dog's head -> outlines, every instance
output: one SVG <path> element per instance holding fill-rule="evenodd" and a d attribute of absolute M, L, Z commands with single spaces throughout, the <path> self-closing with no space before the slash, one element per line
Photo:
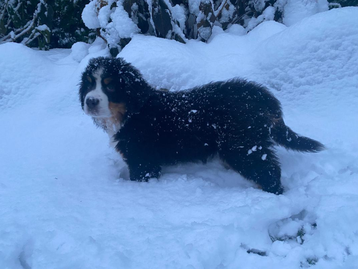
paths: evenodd
<path fill-rule="evenodd" d="M 109 58 L 100 57 L 91 60 L 82 75 L 79 92 L 82 107 L 85 113 L 96 119 L 116 117 L 117 118 L 122 119 L 128 110 L 135 111 L 140 105 L 146 95 L 142 93 L 146 88 L 150 88 L 146 83 L 137 69 L 120 58 L 113 59 Z"/>

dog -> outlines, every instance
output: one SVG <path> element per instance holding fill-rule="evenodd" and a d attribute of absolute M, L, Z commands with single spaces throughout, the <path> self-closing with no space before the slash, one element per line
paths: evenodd
<path fill-rule="evenodd" d="M 146 181 L 150 178 L 159 178 L 162 166 L 191 162 L 205 162 L 216 155 L 226 164 L 245 178 L 257 183 L 264 191 L 276 194 L 283 194 L 280 164 L 274 150 L 274 145 L 280 145 L 288 149 L 305 152 L 317 152 L 325 148 L 320 142 L 297 134 L 285 125 L 280 103 L 264 86 L 238 78 L 219 82 L 214 82 L 187 90 L 174 92 L 156 90 L 146 82 L 139 70 L 121 58 L 108 58 L 100 57 L 91 60 L 82 75 L 79 90 L 80 101 L 84 112 L 93 118 L 95 124 L 107 131 L 115 148 L 121 155 L 128 166 L 131 181 Z"/>

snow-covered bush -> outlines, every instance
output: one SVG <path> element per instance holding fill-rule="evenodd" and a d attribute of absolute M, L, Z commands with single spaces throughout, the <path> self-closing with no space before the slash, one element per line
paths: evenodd
<path fill-rule="evenodd" d="M 331 8 L 349 5 L 358 5 L 358 0 L 241 0 L 90 0 L 82 12 L 82 18 L 86 26 L 90 29 L 96 30 L 97 35 L 104 39 L 107 43 L 113 56 L 117 55 L 122 48 L 129 43 L 134 34 L 138 33 L 176 40 L 183 43 L 190 39 L 195 39 L 207 42 L 211 36 L 213 27 L 218 26 L 225 30 L 236 24 L 243 26 L 246 31 L 250 31 L 264 21 L 273 20 L 284 23 L 289 26 L 301 20 L 306 17 L 322 11 L 328 10 L 329 4 Z"/>
<path fill-rule="evenodd" d="M 0 0 L 0 43 L 10 41 L 21 43 L 42 49 L 55 48 L 69 48 L 76 42 L 89 42 L 94 39 L 96 34 L 104 39 L 111 50 L 112 55 L 116 55 L 131 39 L 134 34 L 138 33 L 176 40 L 183 43 L 190 39 L 197 39 L 205 42 L 210 38 L 213 26 L 218 26 L 225 30 L 236 24 L 243 26 L 246 31 L 250 31 L 259 24 L 266 20 L 275 20 L 290 25 L 309 15 L 324 10 L 324 6 L 328 6 L 327 0 L 26 0 Z M 332 8 L 350 5 L 358 5 L 358 0 L 328 0 Z"/>
<path fill-rule="evenodd" d="M 240 24 L 249 31 L 262 22 L 266 20 L 271 20 L 282 21 L 283 8 L 288 0 L 248 0 L 244 1 L 240 0 L 91 0 L 82 13 L 82 17 L 86 26 L 91 29 L 97 29 L 97 33 L 108 43 L 112 55 L 116 55 L 130 40 L 133 35 L 138 33 L 176 40 L 184 43 L 189 39 L 197 39 L 205 42 L 209 39 L 212 33 L 212 29 L 214 25 L 218 26 L 225 30 L 234 24 Z"/>

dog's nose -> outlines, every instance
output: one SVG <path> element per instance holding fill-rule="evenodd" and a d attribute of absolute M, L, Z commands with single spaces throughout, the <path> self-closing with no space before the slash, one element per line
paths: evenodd
<path fill-rule="evenodd" d="M 86 99 L 86 103 L 89 109 L 93 109 L 94 108 L 98 105 L 99 101 L 99 99 L 91 97 L 90 97 Z"/>

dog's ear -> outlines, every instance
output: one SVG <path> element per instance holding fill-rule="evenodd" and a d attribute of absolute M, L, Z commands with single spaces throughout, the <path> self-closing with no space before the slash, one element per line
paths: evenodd
<path fill-rule="evenodd" d="M 138 113 L 151 97 L 153 95 L 154 91 L 145 81 L 139 82 L 141 81 L 137 81 L 137 83 L 133 83 L 127 84 L 126 89 L 126 94 L 128 98 L 127 101 L 128 110 L 132 111 L 134 113 Z"/>
<path fill-rule="evenodd" d="M 148 101 L 150 97 L 154 92 L 153 88 L 145 81 L 142 75 L 139 70 L 132 66 L 131 64 L 127 63 L 122 59 L 118 58 L 117 64 L 119 65 L 118 71 L 119 83 L 119 87 L 124 90 L 127 98 L 126 103 L 128 111 L 134 113 L 138 113 L 141 109 Z"/>

